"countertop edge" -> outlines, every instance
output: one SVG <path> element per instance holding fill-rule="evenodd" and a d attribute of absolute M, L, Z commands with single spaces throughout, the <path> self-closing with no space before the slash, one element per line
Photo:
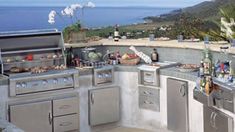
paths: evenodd
<path fill-rule="evenodd" d="M 120 40 L 119 42 L 115 42 L 111 40 L 105 39 L 101 39 L 103 40 L 93 42 L 83 43 L 75 43 L 71 44 L 65 43 L 65 47 L 67 48 L 71 47 L 78 48 L 94 46 L 132 46 L 151 47 L 158 47 L 173 48 L 186 49 L 203 50 L 205 47 L 205 45 L 203 41 L 197 42 L 180 42 L 180 44 L 177 40 L 163 41 L 149 41 L 145 39 L 141 40 L 127 39 L 129 40 Z M 228 52 L 232 54 L 235 54 L 235 47 L 230 47 L 232 46 L 228 43 L 223 42 L 223 43 L 216 42 L 212 44 L 208 44 L 208 48 L 209 47 L 211 51 L 218 52 L 220 52 L 220 47 L 223 46 L 229 47 L 230 50 Z"/>

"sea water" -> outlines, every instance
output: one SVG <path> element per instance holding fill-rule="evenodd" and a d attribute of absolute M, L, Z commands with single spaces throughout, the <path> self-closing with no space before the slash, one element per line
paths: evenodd
<path fill-rule="evenodd" d="M 78 19 L 73 18 L 73 19 L 65 16 L 57 15 L 55 19 L 55 24 L 48 24 L 48 15 L 51 10 L 55 10 L 59 14 L 64 7 L 0 7 L 0 32 L 5 31 L 29 30 L 36 29 L 41 29 L 56 28 L 60 30 L 69 25 L 77 20 L 81 20 L 83 27 L 93 28 L 97 28 L 109 26 L 113 26 L 116 24 L 121 25 L 125 25 L 139 23 L 144 22 L 143 18 L 149 16 L 158 16 L 161 14 L 169 13 L 177 8 L 172 8 L 138 7 L 100 7 L 90 8 L 84 9 L 83 13 L 79 9 L 75 14 Z"/>

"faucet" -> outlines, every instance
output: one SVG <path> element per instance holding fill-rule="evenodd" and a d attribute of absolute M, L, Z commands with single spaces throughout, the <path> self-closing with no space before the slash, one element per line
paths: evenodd
<path fill-rule="evenodd" d="M 111 51 L 107 50 L 106 53 L 107 54 L 104 54 L 102 59 L 105 61 L 107 58 L 106 59 L 104 58 L 110 54 L 115 53 L 115 51 Z"/>

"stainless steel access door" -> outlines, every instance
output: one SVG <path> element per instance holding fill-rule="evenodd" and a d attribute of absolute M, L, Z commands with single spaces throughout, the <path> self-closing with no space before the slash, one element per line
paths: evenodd
<path fill-rule="evenodd" d="M 188 101 L 187 82 L 169 78 L 167 80 L 167 123 L 168 129 L 173 131 L 176 132 L 188 132 Z"/>
<path fill-rule="evenodd" d="M 204 132 L 233 132 L 233 121 L 232 117 L 230 117 L 219 111 L 214 109 L 215 108 L 210 108 L 206 106 L 204 106 Z"/>
<path fill-rule="evenodd" d="M 52 132 L 52 114 L 51 101 L 46 101 L 44 102 L 40 102 L 32 103 L 17 105 L 10 106 L 10 122 L 12 123 L 26 132 Z"/>
<path fill-rule="evenodd" d="M 119 87 L 109 87 L 107 88 L 91 90 L 89 92 L 89 117 L 90 125 L 93 126 L 107 123 L 114 122 L 118 121 L 120 118 L 120 94 Z"/>

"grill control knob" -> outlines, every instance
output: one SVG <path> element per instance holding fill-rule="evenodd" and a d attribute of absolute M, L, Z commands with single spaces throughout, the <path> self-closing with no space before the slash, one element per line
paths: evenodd
<path fill-rule="evenodd" d="M 53 83 L 56 84 L 58 83 L 58 79 L 53 79 Z"/>
<path fill-rule="evenodd" d="M 26 83 L 22 83 L 21 86 L 24 88 L 26 88 Z"/>
<path fill-rule="evenodd" d="M 98 78 L 103 78 L 103 75 L 102 74 L 98 74 Z"/>
<path fill-rule="evenodd" d="M 64 80 L 64 82 L 68 82 L 68 78 L 66 77 L 62 80 Z"/>
<path fill-rule="evenodd" d="M 106 77 L 104 78 L 108 78 L 109 76 L 109 74 L 107 73 L 103 75 Z"/>
<path fill-rule="evenodd" d="M 47 80 L 43 80 L 42 83 L 44 85 L 45 85 L 49 82 Z"/>
<path fill-rule="evenodd" d="M 18 82 L 16 85 L 16 88 L 20 88 L 21 86 L 20 82 L 19 84 Z"/>

